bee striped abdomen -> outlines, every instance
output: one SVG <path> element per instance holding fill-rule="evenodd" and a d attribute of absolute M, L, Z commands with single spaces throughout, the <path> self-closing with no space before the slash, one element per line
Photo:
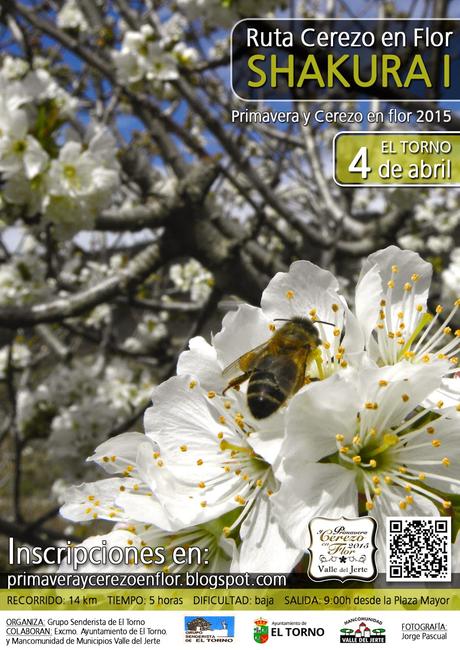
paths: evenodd
<path fill-rule="evenodd" d="M 292 392 L 293 385 L 297 371 L 295 364 L 287 357 L 279 357 L 275 358 L 269 354 L 259 365 L 259 366 L 252 374 L 249 380 L 247 396 L 248 406 L 253 416 L 258 419 L 266 418 L 274 413 L 287 399 Z"/>

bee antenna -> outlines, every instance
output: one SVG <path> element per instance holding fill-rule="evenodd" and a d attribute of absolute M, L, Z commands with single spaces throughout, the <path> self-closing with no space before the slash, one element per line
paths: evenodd
<path fill-rule="evenodd" d="M 312 320 L 313 324 L 317 324 L 317 323 L 329 325 L 334 327 L 336 326 L 332 323 L 326 321 L 318 320 Z M 292 319 L 277 318 L 273 320 L 276 322 L 280 321 L 283 322 L 290 322 Z"/>

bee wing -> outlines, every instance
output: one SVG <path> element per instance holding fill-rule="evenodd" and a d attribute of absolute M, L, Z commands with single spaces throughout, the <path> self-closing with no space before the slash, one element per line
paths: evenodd
<path fill-rule="evenodd" d="M 223 377 L 227 377 L 229 378 L 241 371 L 245 372 L 249 371 L 266 350 L 267 345 L 266 341 L 250 351 L 242 355 L 226 367 L 222 372 Z"/>

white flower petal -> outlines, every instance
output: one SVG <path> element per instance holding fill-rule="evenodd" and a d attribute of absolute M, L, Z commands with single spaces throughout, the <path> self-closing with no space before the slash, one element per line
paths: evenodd
<path fill-rule="evenodd" d="M 280 272 L 275 275 L 263 293 L 261 303 L 264 312 L 270 319 L 281 318 L 289 318 L 293 316 L 308 316 L 308 311 L 313 308 L 317 310 L 318 318 L 326 320 L 326 311 L 332 302 L 330 294 L 326 297 L 330 300 L 325 300 L 325 293 L 339 291 L 338 280 L 328 271 L 324 270 L 309 261 L 295 261 L 290 267 L 289 272 Z"/>
<path fill-rule="evenodd" d="M 355 298 L 355 306 L 357 319 L 363 330 L 366 344 L 369 345 L 369 340 L 376 325 L 380 308 L 380 303 L 384 295 L 381 278 L 379 271 L 379 267 L 375 265 L 366 272 L 362 272 L 360 279 L 356 287 Z"/>
<path fill-rule="evenodd" d="M 82 145 L 75 141 L 69 141 L 64 144 L 60 151 L 59 156 L 59 160 L 64 163 L 75 164 L 81 153 L 82 149 Z"/>
<path fill-rule="evenodd" d="M 275 464 L 279 456 L 285 433 L 286 413 L 286 409 L 284 408 L 267 418 L 258 421 L 256 430 L 251 434 L 250 441 L 253 450 L 273 466 Z"/>
<path fill-rule="evenodd" d="M 291 401 L 288 408 L 286 419 L 286 435 L 281 452 L 281 456 L 287 458 L 298 458 L 304 461 L 316 461 L 337 451 L 336 434 L 353 435 L 356 424 L 356 415 L 360 405 L 361 399 L 352 382 L 347 381 L 338 375 L 334 375 L 328 379 L 310 384 L 295 396 Z"/>
<path fill-rule="evenodd" d="M 91 483 L 85 483 L 78 486 L 72 486 L 66 490 L 63 497 L 65 502 L 60 511 L 61 516 L 73 521 L 86 521 L 93 520 L 95 517 L 117 521 L 126 519 L 123 513 L 115 511 L 114 507 L 115 501 L 121 490 L 130 490 L 136 482 L 133 478 L 110 478 Z"/>
<path fill-rule="evenodd" d="M 322 516 L 330 518 L 347 517 L 354 517 L 358 515 L 357 505 L 358 497 L 354 473 L 335 464 L 307 463 L 297 458 L 291 458 L 284 463 L 284 472 L 286 476 L 278 492 L 272 496 L 273 508 L 281 527 L 289 536 L 297 548 L 303 551 L 307 550 L 310 542 L 309 523 L 313 517 Z"/>
<path fill-rule="evenodd" d="M 26 138 L 28 127 L 28 120 L 26 112 L 21 109 L 13 112 L 7 117 L 8 126 L 7 133 L 10 138 L 16 140 L 21 140 Z M 5 126 L 2 128 L 5 129 Z"/>
<path fill-rule="evenodd" d="M 108 474 L 122 473 L 126 471 L 127 466 L 131 466 L 135 467 L 139 445 L 149 440 L 144 433 L 133 432 L 127 432 L 114 437 L 107 440 L 97 447 L 93 455 L 86 460 L 98 463 Z"/>
<path fill-rule="evenodd" d="M 269 321 L 263 313 L 261 309 L 248 305 L 241 305 L 236 312 L 229 312 L 224 318 L 222 324 L 222 328 L 219 333 L 212 337 L 212 341 L 217 353 L 217 358 L 223 369 L 235 361 L 241 356 L 266 341 L 273 335 L 269 328 Z"/>
<path fill-rule="evenodd" d="M 400 425 L 409 413 L 416 407 L 433 391 L 439 387 L 442 376 L 448 367 L 447 362 L 440 362 L 416 365 L 403 361 L 395 365 L 376 369 L 364 369 L 358 374 L 359 392 L 362 397 L 362 409 L 366 403 L 373 403 L 378 404 L 376 410 L 365 411 L 367 426 L 382 431 L 386 428 Z M 381 387 L 380 381 L 386 381 L 387 385 Z"/>
<path fill-rule="evenodd" d="M 171 379 L 155 389 L 153 398 L 154 406 L 145 412 L 145 426 L 147 435 L 158 443 L 162 456 L 152 460 L 156 465 L 154 480 L 156 484 L 156 493 L 161 496 L 162 503 L 173 518 L 182 521 L 185 526 L 210 520 L 239 506 L 235 498 L 244 488 L 244 483 L 237 473 L 223 469 L 229 459 L 228 446 L 240 447 L 244 442 L 229 426 L 218 421 L 220 411 L 213 404 L 212 399 L 206 398 L 198 384 L 192 388 L 194 380 L 189 376 L 179 376 Z M 248 459 L 252 448 L 248 446 Z"/>
<path fill-rule="evenodd" d="M 196 376 L 204 390 L 213 390 L 219 393 L 224 389 L 228 382 L 222 375 L 222 366 L 218 363 L 216 349 L 211 345 L 207 343 L 203 337 L 194 337 L 189 342 L 189 349 L 180 354 L 177 367 L 177 374 Z"/>
<path fill-rule="evenodd" d="M 116 505 L 123 509 L 126 514 L 126 519 L 133 519 L 139 522 L 155 525 L 165 531 L 176 531 L 183 527 L 180 523 L 174 523 L 168 516 L 158 501 L 151 496 L 124 492 L 119 494 L 116 500 Z"/>
<path fill-rule="evenodd" d="M 261 573 L 265 572 L 282 573 L 289 573 L 300 559 L 302 552 L 295 548 L 287 536 L 280 528 L 272 507 L 272 497 L 264 495 L 255 502 L 250 513 L 243 522 L 240 532 L 242 541 L 238 554 L 238 572 L 244 572 Z"/>
<path fill-rule="evenodd" d="M 397 314 L 402 313 L 404 322 L 404 337 L 408 339 L 414 331 L 426 306 L 432 272 L 431 264 L 427 263 L 416 253 L 393 246 L 390 246 L 373 254 L 364 262 L 356 290 L 355 302 L 358 320 L 362 325 L 369 352 L 376 360 L 381 359 L 390 364 L 395 362 L 401 349 L 397 343 L 398 337 L 394 336 L 401 320 Z M 376 328 L 382 309 L 385 314 L 385 328 L 382 332 L 382 341 L 378 347 L 371 335 Z M 388 340 L 388 332 L 393 333 L 393 338 Z M 388 287 L 391 280 L 392 288 Z"/>
<path fill-rule="evenodd" d="M 208 403 L 199 384 L 190 375 L 181 375 L 170 379 L 153 390 L 153 406 L 146 410 L 144 421 L 146 434 L 159 445 L 162 460 L 175 475 L 184 476 L 184 471 L 191 484 L 205 479 L 204 476 L 207 471 L 214 473 L 215 469 L 212 461 L 219 452 L 220 439 L 218 437 L 219 431 L 227 431 L 227 437 L 231 439 L 231 431 L 213 417 Z"/>
<path fill-rule="evenodd" d="M 370 269 L 376 266 L 380 276 L 382 292 L 386 293 L 388 281 L 392 278 L 392 266 L 398 266 L 398 272 L 393 276 L 395 281 L 395 286 L 392 293 L 392 300 L 393 304 L 400 303 L 404 296 L 404 283 L 411 282 L 412 275 L 416 274 L 420 276 L 417 282 L 413 285 L 417 298 L 417 302 L 425 307 L 428 295 L 432 274 L 432 265 L 422 259 L 419 254 L 408 250 L 403 250 L 393 245 L 378 251 L 370 255 L 363 263 L 360 280 L 364 277 Z"/>
<path fill-rule="evenodd" d="M 23 157 L 25 174 L 30 179 L 42 172 L 48 163 L 48 155 L 37 140 L 31 136 L 27 136 L 26 140 L 27 144 L 26 150 Z"/>
<path fill-rule="evenodd" d="M 451 378 L 444 378 L 439 388 L 429 395 L 423 404 L 423 406 L 432 408 L 433 410 L 442 412 L 446 414 L 451 410 L 454 415 L 457 413 L 456 408 L 460 403 L 460 377 L 455 377 Z M 443 403 L 442 407 L 438 406 L 439 402 Z"/>

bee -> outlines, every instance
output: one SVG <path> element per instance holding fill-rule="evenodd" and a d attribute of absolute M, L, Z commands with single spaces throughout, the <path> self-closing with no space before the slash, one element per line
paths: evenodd
<path fill-rule="evenodd" d="M 248 379 L 247 398 L 248 408 L 253 416 L 257 419 L 267 418 L 275 412 L 304 385 L 306 372 L 311 363 L 318 357 L 321 340 L 313 321 L 305 317 L 294 317 L 290 319 L 275 319 L 287 321 L 267 341 L 246 353 L 224 369 L 223 376 L 231 376 L 240 370 L 242 373 L 230 380 L 223 393 L 233 387 L 236 387 Z M 315 322 L 333 325 L 324 321 Z"/>

